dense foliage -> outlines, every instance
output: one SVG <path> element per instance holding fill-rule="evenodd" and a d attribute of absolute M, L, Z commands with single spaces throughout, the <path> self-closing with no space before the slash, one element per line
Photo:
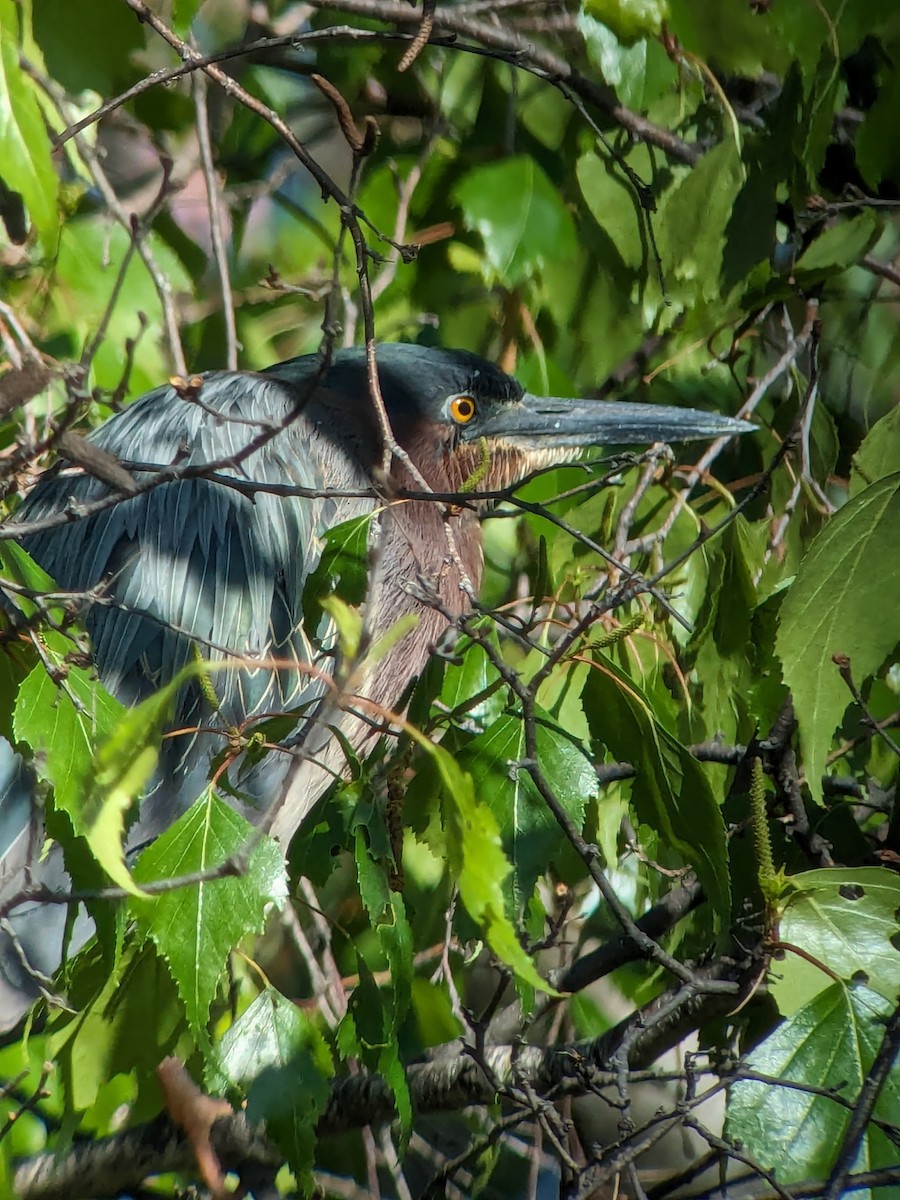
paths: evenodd
<path fill-rule="evenodd" d="M 0 1192 L 32 1197 L 131 1194 L 153 1170 L 159 1196 L 230 1166 L 253 1194 L 714 1197 L 742 1177 L 741 1196 L 900 1196 L 900 817 L 897 812 L 900 609 L 900 223 L 900 10 L 862 0 L 606 0 L 408 5 L 399 1 L 0 0 L 0 456 L 7 517 L 39 471 L 62 455 L 91 471 L 79 435 L 167 377 L 228 365 L 248 368 L 369 337 L 471 348 L 497 361 L 537 393 L 654 400 L 749 416 L 759 428 L 745 439 L 545 470 L 506 499 L 485 527 L 487 569 L 480 610 L 464 620 L 417 687 L 403 729 L 352 770 L 295 841 L 286 866 L 274 841 L 257 839 L 216 787 L 133 864 L 124 862 L 121 835 L 166 731 L 168 693 L 128 712 L 98 684 L 76 619 L 90 598 L 61 596 L 1 525 L 0 732 L 32 762 L 77 889 L 86 894 L 99 931 L 0 1055 L 6 1121 L 0 1129 Z M 332 594 L 348 655 L 365 583 L 365 529 L 336 529 L 309 601 Z M 141 885 L 198 873 L 203 880 L 150 896 Z M 111 1136 L 101 1176 L 96 1142 Z"/>

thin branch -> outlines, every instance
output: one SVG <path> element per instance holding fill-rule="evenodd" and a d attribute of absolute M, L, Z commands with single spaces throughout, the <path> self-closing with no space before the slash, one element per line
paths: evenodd
<path fill-rule="evenodd" d="M 119 223 L 135 240 L 136 249 L 154 284 L 160 302 L 169 349 L 176 372 L 186 376 L 187 370 L 178 325 L 171 282 L 156 260 L 155 256 L 147 244 L 147 227 L 126 210 L 118 198 L 101 163 L 100 156 L 88 139 L 77 136 L 76 143 L 79 154 L 86 163 L 106 205 Z M 29 72 L 51 100 L 62 118 L 68 122 L 67 108 L 69 100 L 55 83 L 29 66 Z"/>
<path fill-rule="evenodd" d="M 206 190 L 208 209 L 210 238 L 219 281 L 226 338 L 226 370 L 236 370 L 238 365 L 238 345 L 234 302 L 225 237 L 226 214 L 222 204 L 210 138 L 207 77 L 201 70 L 193 74 L 193 91 L 199 152 Z"/>
<path fill-rule="evenodd" d="M 888 734 L 886 724 L 878 722 L 871 712 L 853 678 L 852 673 L 852 666 L 850 658 L 844 654 L 833 654 L 832 660 L 838 668 L 841 678 L 850 692 L 854 701 L 862 712 L 865 722 L 875 735 L 879 737 L 893 754 L 900 757 L 900 745 Z"/>
<path fill-rule="evenodd" d="M 645 957 L 642 950 L 627 932 L 618 937 L 607 940 L 596 950 L 579 958 L 569 967 L 555 975 L 551 974 L 550 980 L 558 990 L 575 993 L 622 966 Z M 697 880 L 674 888 L 635 923 L 647 937 L 657 940 L 670 930 L 686 915 L 697 907 L 704 899 L 702 888 Z"/>
<path fill-rule="evenodd" d="M 882 1041 L 872 1065 L 865 1078 L 824 1193 L 824 1200 L 838 1200 L 846 1194 L 845 1187 L 853 1165 L 858 1156 L 859 1149 L 879 1097 L 893 1070 L 900 1048 L 900 1004 L 894 1010 L 886 1025 Z"/>
<path fill-rule="evenodd" d="M 556 86 L 563 85 L 580 98 L 596 106 L 635 138 L 657 147 L 676 161 L 692 165 L 699 161 L 700 151 L 667 130 L 654 124 L 621 104 L 611 88 L 581 74 L 567 61 L 551 51 L 500 25 L 458 13 L 453 6 L 436 6 L 434 18 L 435 29 L 470 37 L 488 47 L 513 56 L 517 64 L 529 67 Z M 313 7 L 341 11 L 402 25 L 421 24 L 420 14 L 399 0 L 313 0 Z M 125 0 L 133 5 L 138 0 Z"/>
<path fill-rule="evenodd" d="M 651 1063 L 673 1039 L 684 1036 L 683 1023 L 667 1024 L 659 1015 L 665 1006 L 657 999 L 619 1027 L 590 1042 L 553 1047 L 509 1045 L 486 1047 L 485 1058 L 492 1080 L 474 1059 L 451 1048 L 431 1061 L 413 1064 L 406 1069 L 413 1106 L 419 1113 L 457 1111 L 473 1105 L 494 1104 L 497 1082 L 525 1085 L 542 1098 L 584 1094 L 615 1083 L 617 1074 L 603 1068 L 626 1032 L 630 1032 L 636 1066 Z M 189 1143 L 164 1115 L 147 1124 L 92 1142 L 79 1142 L 64 1156 L 51 1153 L 35 1156 L 18 1166 L 13 1184 L 19 1200 L 65 1200 L 74 1195 L 117 1194 L 137 1186 L 148 1174 L 192 1170 L 193 1156 Z M 395 1113 L 393 1091 L 382 1077 L 361 1072 L 334 1081 L 327 1107 L 318 1122 L 320 1136 L 393 1120 Z M 282 1162 L 282 1154 L 248 1124 L 243 1111 L 214 1123 L 211 1140 L 219 1160 L 225 1168 L 247 1161 Z M 703 1004 L 681 1005 L 680 1019 L 695 1027 L 713 1011 L 732 1006 L 741 984 L 719 972 L 720 992 L 707 994 Z M 714 983 L 715 974 L 707 974 L 707 983 Z"/>

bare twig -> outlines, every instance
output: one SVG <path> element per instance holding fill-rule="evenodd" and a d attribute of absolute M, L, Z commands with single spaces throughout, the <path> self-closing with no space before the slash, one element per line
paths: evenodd
<path fill-rule="evenodd" d="M 234 302 L 225 238 L 226 214 L 221 201 L 219 183 L 213 158 L 210 136 L 207 76 L 201 71 L 196 71 L 193 77 L 193 91 L 199 152 L 206 190 L 209 218 L 210 238 L 219 281 L 226 338 L 226 368 L 235 371 L 238 365 L 238 346 Z"/>
<path fill-rule="evenodd" d="M 470 16 L 457 14 L 454 6 L 435 7 L 435 29 L 474 38 L 485 46 L 514 56 L 522 66 L 528 66 L 554 84 L 560 84 L 583 100 L 595 105 L 636 138 L 656 146 L 675 160 L 691 164 L 698 160 L 700 151 L 667 130 L 655 125 L 621 104 L 611 89 L 581 74 L 568 62 L 544 47 L 529 41 L 511 30 Z M 399 0 L 340 0 L 336 3 L 314 0 L 315 7 L 325 7 L 403 25 L 422 23 L 419 14 Z M 125 0 L 133 4 L 137 0 Z"/>
<path fill-rule="evenodd" d="M 900 757 L 900 747 L 887 731 L 887 727 L 885 723 L 877 721 L 869 709 L 853 679 L 852 672 L 852 666 L 850 658 L 844 654 L 834 654 L 831 659 L 838 668 L 841 677 L 851 694 L 855 702 L 862 712 L 866 723 L 875 735 L 879 737 L 893 754 Z"/>

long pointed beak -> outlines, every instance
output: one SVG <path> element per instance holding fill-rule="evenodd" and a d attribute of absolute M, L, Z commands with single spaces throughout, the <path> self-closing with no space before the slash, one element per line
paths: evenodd
<path fill-rule="evenodd" d="M 526 392 L 520 401 L 499 405 L 474 424 L 470 435 L 501 439 L 522 450 L 549 447 L 637 445 L 716 438 L 747 433 L 757 428 L 748 422 L 716 413 L 655 405 L 538 397 Z"/>

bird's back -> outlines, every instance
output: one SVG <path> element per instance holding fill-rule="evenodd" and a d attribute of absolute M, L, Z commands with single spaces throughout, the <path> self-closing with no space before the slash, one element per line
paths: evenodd
<path fill-rule="evenodd" d="M 370 540 L 378 538 L 366 587 L 366 621 L 383 635 L 403 620 L 405 633 L 354 675 L 354 694 L 332 704 L 327 684 L 334 671 L 334 628 L 315 603 L 305 606 L 304 588 L 319 562 L 327 531 L 377 509 L 371 496 L 325 497 L 327 489 L 359 493 L 371 488 L 383 459 L 380 427 L 370 400 L 365 354 L 341 351 L 325 372 L 313 356 L 282 363 L 265 372 L 217 372 L 154 390 L 91 433 L 92 444 L 118 459 L 147 490 L 132 496 L 111 493 L 110 485 L 79 467 L 65 466 L 45 476 L 18 512 L 22 544 L 61 589 L 76 594 L 101 682 L 126 706 L 141 702 L 197 659 L 225 667 L 193 675 L 181 686 L 156 773 L 128 835 L 127 852 L 134 853 L 170 825 L 197 799 L 238 734 L 252 734 L 255 720 L 287 712 L 296 725 L 266 756 L 237 753 L 228 769 L 229 801 L 253 821 L 266 813 L 274 835 L 287 844 L 311 807 L 345 766 L 345 745 L 362 754 L 380 725 L 390 720 L 452 614 L 464 610 L 481 574 L 481 539 L 476 516 L 464 506 L 449 512 L 423 500 L 379 507 Z M 397 437 L 412 429 L 426 438 L 426 462 L 443 470 L 438 451 L 456 442 L 428 441 L 444 413 L 446 397 L 468 387 L 472 379 L 495 380 L 503 396 L 522 390 L 494 367 L 470 354 L 399 345 L 380 346 L 377 370 Z M 34 790 L 23 786 L 20 765 L 13 761 L 0 821 L 0 904 L 20 889 L 43 841 Z M 33 908 L 18 948 L 0 943 L 0 970 L 15 991 L 35 992 L 35 984 L 21 968 L 21 949 L 46 972 L 60 961 L 64 907 Z M 159 468 L 174 468 L 179 478 L 153 479 Z M 449 491 L 449 476 L 438 471 L 433 486 Z M 313 629 L 304 625 L 304 611 L 318 612 Z M 286 484 L 313 494 L 285 495 Z M 0 1022 L 15 1020 L 12 1002 Z M 87 517 L 76 510 L 96 505 Z M 74 519 L 55 523 L 68 510 Z"/>
<path fill-rule="evenodd" d="M 88 517 L 24 537 L 21 544 L 63 590 L 83 594 L 83 612 L 101 682 L 128 706 L 146 698 L 197 658 L 232 665 L 186 683 L 178 696 L 173 727 L 230 729 L 259 714 L 307 708 L 325 687 L 317 672 L 330 669 L 330 627 L 307 631 L 303 623 L 304 584 L 320 558 L 324 530 L 370 507 L 367 501 L 298 497 L 240 488 L 248 483 L 322 490 L 339 474 L 345 487 L 368 484 L 348 457 L 326 480 L 317 431 L 302 410 L 290 421 L 300 390 L 264 375 L 216 372 L 206 375 L 195 398 L 168 386 L 148 394 L 91 434 L 91 442 L 123 461 L 158 466 L 199 467 L 212 463 L 238 486 L 230 487 L 200 475 L 167 482 Z M 207 777 L 211 758 L 224 749 L 224 737 L 185 735 L 166 745 L 157 786 L 162 795 L 145 806 L 141 834 L 153 836 L 196 798 Z M 32 522 L 108 495 L 108 485 L 80 471 L 60 473 L 40 483 L 16 515 L 19 522 Z M 240 786 L 260 808 L 271 801 L 273 763 Z M 242 458 L 247 445 L 279 427 L 257 450 Z M 135 472 L 138 484 L 150 476 Z M 331 445 L 331 460 L 342 453 Z"/>

